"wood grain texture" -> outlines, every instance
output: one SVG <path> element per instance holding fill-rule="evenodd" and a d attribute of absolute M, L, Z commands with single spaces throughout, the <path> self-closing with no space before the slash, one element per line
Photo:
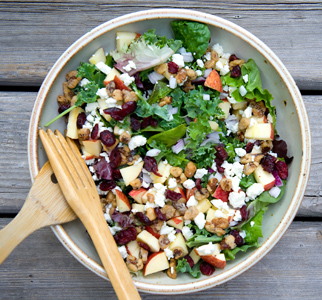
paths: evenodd
<path fill-rule="evenodd" d="M 201 2 L 181 0 L 146 1 L 132 0 L 128 1 L 118 0 L 110 2 L 94 0 L 83 1 L 69 0 L 63 2 L 59 1 L 24 1 L 0 1 L 0 85 L 25 86 L 39 86 L 53 64 L 62 53 L 76 40 L 91 29 L 102 23 L 124 14 L 152 8 L 182 8 L 193 9 L 222 17 L 243 27 L 258 37 L 270 47 L 286 65 L 301 89 L 307 90 L 311 89 L 322 90 L 321 63 L 319 55 L 322 44 L 322 39 L 318 38 L 322 29 L 322 6 L 321 1 L 317 0 L 306 2 L 300 0 L 292 1 L 265 0 L 259 3 L 255 1 L 238 1 L 234 0 L 222 1 L 205 0 Z"/>
<path fill-rule="evenodd" d="M 238 277 L 220 286 L 197 293 L 172 297 L 177 300 L 210 299 L 223 299 L 227 300 L 244 299 L 299 299 L 320 299 L 322 274 L 322 254 L 320 250 L 322 246 L 322 224 L 315 222 L 293 222 L 290 228 L 282 239 L 269 254 L 253 267 Z M 85 268 L 70 255 L 59 242 L 49 228 L 39 230 L 26 239 L 11 255 L 3 264 L 0 269 L 0 299 L 10 300 L 23 299 L 32 299 L 36 300 L 51 299 L 59 300 L 64 299 L 117 299 L 110 284 Z M 142 299 L 149 299 L 162 300 L 169 299 L 169 296 L 151 295 L 141 293 Z M 9 219 L 0 219 L 0 228 L 10 221 Z"/>
<path fill-rule="evenodd" d="M 0 125 L 3 130 L 0 131 L 0 139 L 2 142 L 0 145 L 0 213 L 17 213 L 22 206 L 25 200 L 31 186 L 28 168 L 27 149 L 27 139 L 29 120 L 36 93 L 20 92 L 0 92 Z M 313 152 L 311 175 L 306 193 L 301 207 L 297 216 L 306 217 L 322 217 L 322 186 L 320 178 L 322 178 L 322 152 L 320 151 L 322 144 L 322 121 L 321 117 L 322 113 L 322 96 L 304 96 L 304 100 L 307 108 L 312 132 Z M 15 110 L 18 106 L 20 111 Z"/>

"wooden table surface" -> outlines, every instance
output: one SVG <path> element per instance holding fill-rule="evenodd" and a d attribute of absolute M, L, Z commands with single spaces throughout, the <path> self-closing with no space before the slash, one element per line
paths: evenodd
<path fill-rule="evenodd" d="M 255 266 L 238 277 L 222 285 L 205 291 L 187 295 L 173 296 L 174 299 L 304 299 L 321 299 L 322 289 L 322 189 L 321 183 L 322 173 L 322 67 L 321 60 L 322 38 L 322 5 L 320 0 L 306 2 L 298 0 L 243 1 L 230 0 L 222 1 L 207 0 L 203 1 L 170 0 L 156 1 L 105 1 L 97 0 L 77 1 L 73 0 L 57 1 L 31 1 L 27 0 L 15 1 L 5 0 L 0 2 L 0 190 L 0 228 L 8 224 L 21 208 L 31 186 L 27 158 L 27 139 L 29 120 L 36 95 L 42 81 L 54 62 L 69 45 L 91 29 L 104 22 L 127 13 L 154 8 L 190 8 L 220 16 L 245 28 L 265 42 L 279 57 L 289 70 L 301 90 L 308 113 L 312 132 L 313 156 L 310 180 L 300 209 L 294 221 L 285 235 L 273 250 Z M 93 274 L 74 259 L 62 246 L 49 228 L 44 228 L 29 236 L 0 267 L 0 299 L 117 299 L 110 283 Z M 142 294 L 143 299 L 169 300 L 168 296 Z"/>

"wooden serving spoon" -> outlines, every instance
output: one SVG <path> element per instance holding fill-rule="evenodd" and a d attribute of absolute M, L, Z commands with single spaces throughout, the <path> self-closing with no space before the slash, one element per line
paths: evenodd
<path fill-rule="evenodd" d="M 5 227 L 0 232 L 0 265 L 10 254 L 18 244 L 22 242 L 25 238 L 33 232 L 43 227 L 65 223 L 76 219 L 77 217 L 73 210 L 70 207 L 65 199 L 49 162 L 47 162 L 42 168 L 36 177 L 31 189 L 22 208 L 15 218 Z"/>

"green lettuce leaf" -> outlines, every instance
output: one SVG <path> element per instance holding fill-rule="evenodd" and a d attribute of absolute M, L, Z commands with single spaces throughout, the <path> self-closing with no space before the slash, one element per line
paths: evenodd
<path fill-rule="evenodd" d="M 242 178 L 239 185 L 240 185 L 240 187 L 244 190 L 245 190 L 253 184 L 257 182 L 256 181 L 252 172 L 250 175 L 243 177 Z"/>
<path fill-rule="evenodd" d="M 98 97 L 96 94 L 97 90 L 99 89 L 99 85 L 95 83 L 91 82 L 90 82 L 84 86 L 84 88 L 79 91 L 77 95 L 77 100 L 75 104 L 76 106 L 80 106 L 84 104 L 85 103 L 91 103 L 96 102 L 96 101 Z"/>
<path fill-rule="evenodd" d="M 285 191 L 286 183 L 286 181 L 283 181 L 283 186 L 279 187 L 281 191 L 278 197 L 276 198 L 270 195 L 268 191 L 263 192 L 256 200 L 261 202 L 268 203 L 275 203 L 279 201 L 283 196 Z"/>
<path fill-rule="evenodd" d="M 233 249 L 232 250 L 228 249 L 223 250 L 223 252 L 227 261 L 232 260 L 234 260 L 237 253 L 241 251 L 244 252 L 246 252 L 249 248 L 253 247 L 257 247 L 261 246 L 257 243 L 253 243 L 255 244 L 244 244 L 243 246 L 237 247 Z"/>
<path fill-rule="evenodd" d="M 198 226 L 192 223 L 191 223 L 187 226 L 190 228 L 195 232 L 194 234 L 186 243 L 189 248 L 198 247 L 203 245 L 208 244 L 211 242 L 219 242 L 223 240 L 223 236 L 220 237 L 215 234 L 208 232 L 205 228 L 201 229 L 198 228 Z"/>
<path fill-rule="evenodd" d="M 182 138 L 185 134 L 187 129 L 185 125 L 183 124 L 175 128 L 159 133 L 150 137 L 147 141 L 148 144 L 151 144 L 153 141 L 162 142 L 165 146 L 170 147 L 176 144 L 178 140 Z"/>
<path fill-rule="evenodd" d="M 137 106 L 135 113 L 137 114 L 137 116 L 144 118 L 151 116 L 157 116 L 169 122 L 170 116 L 168 112 L 168 106 L 166 105 L 162 107 L 161 107 L 158 105 L 153 106 L 143 99 L 139 98 Z"/>
<path fill-rule="evenodd" d="M 175 52 L 182 46 L 182 41 L 179 40 L 169 39 L 164 36 L 158 35 L 155 32 L 157 31 L 154 29 L 150 29 L 141 36 L 141 37 L 147 44 L 151 45 L 155 45 L 161 48 L 168 46 Z"/>
<path fill-rule="evenodd" d="M 172 90 L 165 82 L 159 81 L 159 82 L 155 84 L 152 92 L 150 96 L 147 101 L 149 104 L 153 104 L 160 101 L 163 97 L 167 96 Z"/>
<path fill-rule="evenodd" d="M 242 230 L 244 230 L 246 234 L 246 237 L 244 238 L 245 244 L 253 244 L 257 242 L 259 237 L 262 237 L 262 222 L 263 216 L 268 207 L 265 207 L 256 214 L 249 222 L 242 226 Z M 253 226 L 250 225 L 253 224 Z"/>
<path fill-rule="evenodd" d="M 205 144 L 207 145 L 201 146 L 199 147 L 194 150 L 190 159 L 197 163 L 198 169 L 203 168 L 205 168 L 209 166 L 212 166 L 213 162 L 214 162 L 215 156 L 216 151 L 214 147 L 214 144 L 210 143 Z"/>
<path fill-rule="evenodd" d="M 194 268 L 191 268 L 189 264 L 185 258 L 182 258 L 177 261 L 176 271 L 178 272 L 185 273 L 189 273 L 195 278 L 199 278 L 201 275 L 200 267 L 200 263 L 197 264 L 192 267 Z"/>

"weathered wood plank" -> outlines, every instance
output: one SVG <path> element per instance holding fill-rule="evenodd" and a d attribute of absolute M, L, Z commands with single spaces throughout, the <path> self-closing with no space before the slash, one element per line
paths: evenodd
<path fill-rule="evenodd" d="M 36 93 L 23 92 L 19 93 L 13 92 L 0 92 L 0 125 L 2 129 L 0 132 L 0 140 L 2 141 L 0 145 L 0 213 L 17 213 L 24 202 L 30 188 L 30 180 L 28 168 L 27 151 L 27 136 L 30 116 Z M 322 145 L 322 121 L 321 117 L 322 113 L 322 96 L 304 96 L 304 100 L 308 111 L 312 133 L 313 149 L 313 162 L 311 170 L 311 175 L 306 193 L 301 207 L 297 216 L 308 217 L 322 217 L 322 186 L 320 178 L 322 177 L 322 154 L 320 150 Z"/>
<path fill-rule="evenodd" d="M 205 291 L 187 295 L 175 296 L 175 299 L 235 299 L 271 299 L 275 296 L 279 299 L 303 299 L 303 294 L 308 299 L 319 299 L 322 292 L 322 270 L 317 266 L 321 264 L 322 254 L 319 250 L 322 246 L 322 223 L 316 222 L 293 222 L 290 228 L 282 239 L 268 255 L 252 268 L 233 280 L 220 286 Z M 63 247 L 49 229 L 41 229 L 29 237 L 18 246 L 0 268 L 0 299 L 42 299 L 117 299 L 110 284 L 85 268 L 74 259 Z M 170 296 L 153 295 L 152 299 L 159 300 L 166 299 Z M 9 219 L 0 219 L 0 229 L 9 222 Z M 151 299 L 151 295 L 141 293 L 142 299 Z"/>
<path fill-rule="evenodd" d="M 226 1 L 176 1 L 170 0 L 144 1 L 134 0 L 130 1 L 118 0 L 110 2 L 96 0 L 82 1 L 69 0 L 64 2 L 50 1 L 0 1 L 0 85 L 26 85 L 39 86 L 46 74 L 55 61 L 69 45 L 91 29 L 102 23 L 127 13 L 154 8 L 185 8 L 198 10 L 222 17 L 239 25 L 250 31 L 262 40 L 280 57 L 292 74 L 300 88 L 306 90 L 313 89 L 322 90 L 321 64 L 319 54 L 322 47 L 322 41 L 319 37 L 322 29 L 321 19 L 322 15 L 321 1 L 317 0 L 306 2 L 300 0 L 292 1 L 267 1 L 256 2 L 230 0 Z"/>

